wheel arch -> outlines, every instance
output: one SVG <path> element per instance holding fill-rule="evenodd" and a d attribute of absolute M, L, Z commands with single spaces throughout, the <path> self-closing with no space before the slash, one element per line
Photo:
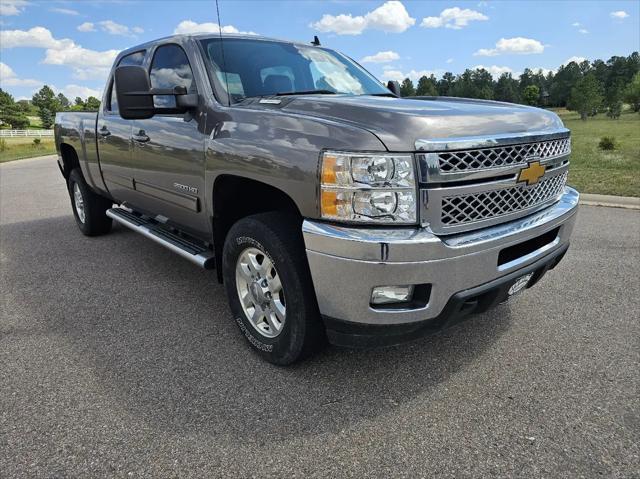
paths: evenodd
<path fill-rule="evenodd" d="M 298 207 L 290 195 L 278 188 L 263 182 L 245 177 L 229 174 L 219 175 L 214 182 L 212 203 L 213 207 L 213 239 L 216 262 L 217 279 L 222 283 L 222 250 L 227 234 L 234 223 L 247 216 L 255 214 L 276 211 L 289 213 L 302 224 L 302 216 Z"/>
<path fill-rule="evenodd" d="M 67 181 L 72 170 L 76 168 L 80 169 L 79 157 L 74 147 L 67 143 L 60 143 L 60 154 L 62 161 L 62 173 Z"/>

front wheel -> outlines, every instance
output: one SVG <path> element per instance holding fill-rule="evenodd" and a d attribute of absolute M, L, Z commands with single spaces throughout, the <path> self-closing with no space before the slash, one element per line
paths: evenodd
<path fill-rule="evenodd" d="M 97 194 L 90 190 L 79 169 L 75 169 L 70 172 L 68 183 L 68 187 L 73 211 L 76 222 L 82 233 L 88 236 L 95 236 L 105 234 L 109 232 L 112 226 L 112 220 L 106 214 L 106 210 L 112 207 L 112 201 Z"/>
<path fill-rule="evenodd" d="M 316 350 L 324 343 L 325 335 L 318 309 L 298 222 L 290 220 L 286 215 L 279 213 L 266 213 L 247 217 L 236 223 L 228 233 L 223 250 L 223 278 L 232 314 L 240 329 L 254 349 L 266 359 L 274 364 L 288 365 Z"/>

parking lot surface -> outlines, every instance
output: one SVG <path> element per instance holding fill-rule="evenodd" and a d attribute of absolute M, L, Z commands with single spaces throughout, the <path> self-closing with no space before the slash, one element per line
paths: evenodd
<path fill-rule="evenodd" d="M 310 360 L 290 368 L 278 368 L 263 361 L 249 349 L 230 316 L 222 286 L 215 281 L 215 272 L 204 271 L 131 231 L 116 225 L 110 235 L 87 239 L 76 228 L 65 187 L 52 156 L 0 165 L 0 254 L 2 303 L 0 313 L 0 477 L 346 477 L 640 477 L 640 212 L 582 206 L 569 254 L 543 281 L 512 302 L 444 332 L 401 347 L 370 351 L 352 351 L 330 348 Z"/>

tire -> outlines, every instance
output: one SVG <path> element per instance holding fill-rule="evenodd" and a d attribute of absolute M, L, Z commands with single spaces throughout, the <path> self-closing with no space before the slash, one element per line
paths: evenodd
<path fill-rule="evenodd" d="M 275 212 L 249 216 L 234 224 L 227 235 L 223 250 L 222 267 L 223 279 L 233 317 L 252 348 L 266 360 L 277 365 L 288 365 L 308 356 L 325 344 L 326 336 L 319 312 L 307 261 L 299 221 L 293 221 L 284 214 Z M 276 277 L 280 279 L 281 289 L 279 293 Z M 254 265 L 255 275 L 251 270 L 250 264 Z M 249 318 L 253 312 L 254 322 Z M 245 297 L 245 301 L 241 301 L 241 294 Z M 263 269 L 258 270 L 256 263 Z M 260 321 L 254 319 L 263 316 Z"/>
<path fill-rule="evenodd" d="M 68 189 L 70 196 L 73 213 L 77 224 L 81 232 L 87 236 L 96 236 L 108 233 L 111 229 L 112 225 L 112 219 L 106 216 L 106 210 L 112 207 L 113 203 L 112 201 L 91 191 L 85 181 L 79 169 L 73 169 L 69 176 L 68 183 Z"/>

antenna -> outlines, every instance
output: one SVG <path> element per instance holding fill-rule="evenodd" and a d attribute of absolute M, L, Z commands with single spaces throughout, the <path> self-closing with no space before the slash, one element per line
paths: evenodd
<path fill-rule="evenodd" d="M 227 72 L 225 56 L 224 51 L 222 30 L 221 23 L 219 8 L 218 0 L 216 0 L 216 9 L 219 31 L 220 45 L 223 65 L 226 89 L 228 102 L 228 106 L 232 105 L 231 104 L 231 95 L 229 91 L 229 85 L 227 76 Z"/>

